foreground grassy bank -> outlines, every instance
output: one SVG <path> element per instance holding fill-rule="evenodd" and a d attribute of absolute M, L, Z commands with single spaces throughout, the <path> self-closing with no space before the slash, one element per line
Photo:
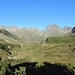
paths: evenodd
<path fill-rule="evenodd" d="M 25 60 L 21 59 L 19 60 L 8 60 L 0 61 L 0 75 L 74 75 L 74 72 L 72 68 L 68 66 L 70 66 L 70 64 L 67 65 L 59 63 L 52 64 L 47 62 L 28 62 Z"/>

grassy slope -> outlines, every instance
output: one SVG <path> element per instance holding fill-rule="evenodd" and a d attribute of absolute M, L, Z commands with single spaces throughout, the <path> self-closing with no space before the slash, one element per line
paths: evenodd
<path fill-rule="evenodd" d="M 53 44 L 52 41 L 53 38 L 50 38 L 48 43 L 48 40 L 47 43 L 39 44 L 26 44 L 22 47 L 24 48 L 18 47 L 20 46 L 16 46 L 12 49 L 14 50 L 11 50 L 12 54 L 11 57 L 14 59 L 26 59 L 32 61 L 41 61 L 45 62 L 45 61 L 53 63 L 59 63 L 57 62 L 62 63 L 71 63 L 75 62 L 75 50 L 74 52 L 75 48 L 75 38 L 62 38 L 58 39 L 60 38 L 56 38 L 53 40 Z M 56 41 L 54 40 L 57 39 Z"/>
<path fill-rule="evenodd" d="M 20 38 L 19 38 L 14 34 L 6 30 L 2 29 L 0 29 L 0 34 L 1 38 L 6 39 L 13 41 L 21 41 Z"/>
<path fill-rule="evenodd" d="M 46 42 L 41 44 L 24 44 L 23 47 L 20 45 L 14 45 L 14 47 L 11 51 L 12 55 L 10 56 L 14 59 L 25 59 L 32 62 L 40 61 L 41 62 L 45 62 L 46 61 L 52 63 L 74 63 L 75 61 L 75 38 L 48 38 L 50 39 L 46 40 Z M 5 51 L 1 49 L 0 50 L 0 57 L 5 58 L 6 57 L 8 53 Z M 0 43 L 4 42 L 2 41 L 4 40 L 0 40 Z"/>
<path fill-rule="evenodd" d="M 8 53 L 5 51 L 1 49 L 0 50 L 0 58 L 3 58 L 4 59 Z M 5 41 L 2 39 L 0 39 L 0 43 L 4 43 Z"/>
<path fill-rule="evenodd" d="M 3 59 L 5 59 L 8 53 L 5 51 L 1 49 L 0 50 L 0 57 Z"/>

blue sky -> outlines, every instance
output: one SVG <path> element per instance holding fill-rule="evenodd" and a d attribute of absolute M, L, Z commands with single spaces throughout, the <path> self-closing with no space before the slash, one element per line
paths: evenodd
<path fill-rule="evenodd" d="M 56 24 L 61 27 L 63 27 L 67 25 L 68 26 L 73 26 L 74 28 L 75 24 L 75 0 L 0 0 L 0 25 L 11 26 L 11 25 L 15 25 L 21 27 L 32 27 L 36 28 L 41 29 L 41 30 L 46 28 L 48 26 L 46 25 L 52 24 Z"/>

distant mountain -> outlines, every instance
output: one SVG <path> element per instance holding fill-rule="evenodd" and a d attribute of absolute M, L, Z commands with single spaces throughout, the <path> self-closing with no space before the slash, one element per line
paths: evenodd
<path fill-rule="evenodd" d="M 51 25 L 48 25 L 46 29 L 44 30 L 43 35 L 47 37 L 57 37 L 65 35 L 64 34 L 61 28 L 59 27 L 55 24 Z"/>
<path fill-rule="evenodd" d="M 10 40 L 18 42 L 19 41 L 23 42 L 24 43 L 28 42 L 30 43 L 34 42 L 32 43 L 40 42 L 44 40 L 45 40 L 45 36 L 41 35 L 40 36 L 40 31 L 38 29 L 34 28 L 20 28 L 16 26 L 4 27 L 6 26 L 2 26 L 0 27 L 0 31 L 1 35 L 0 33 L 1 37 L 1 38 Z"/>
<path fill-rule="evenodd" d="M 22 40 L 25 42 L 39 42 L 44 40 L 45 38 L 45 36 L 41 35 L 40 36 L 40 31 L 38 29 L 34 28 L 21 28 L 17 33 L 17 35 L 20 39 L 21 37 L 21 41 Z"/>
<path fill-rule="evenodd" d="M 38 42 L 40 42 L 46 40 L 47 37 L 61 37 L 65 35 L 66 34 L 70 33 L 72 30 L 74 32 L 75 29 L 72 29 L 72 27 L 65 26 L 64 28 L 60 28 L 58 25 L 54 24 L 50 25 L 49 24 L 45 30 L 39 30 L 36 28 L 31 28 L 33 27 L 29 28 L 25 28 L 27 27 L 21 28 L 20 28 L 14 25 L 9 27 L 1 26 L 0 27 L 0 31 L 2 34 L 3 35 L 5 36 L 3 37 L 9 37 L 15 40 L 19 39 L 23 41 L 24 42 L 35 42 L 33 43 Z M 1 31 L 1 29 L 2 29 L 2 30 Z M 0 35 L 1 35 L 1 34 L 0 33 Z"/>

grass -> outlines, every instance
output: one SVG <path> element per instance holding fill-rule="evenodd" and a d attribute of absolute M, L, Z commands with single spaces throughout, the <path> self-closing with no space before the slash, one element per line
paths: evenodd
<path fill-rule="evenodd" d="M 0 58 L 5 59 L 6 59 L 6 57 L 8 53 L 5 51 L 1 49 L 0 50 Z"/>
<path fill-rule="evenodd" d="M 18 46 L 16 48 L 16 45 L 13 49 L 12 51 L 11 49 L 12 54 L 11 57 L 15 59 L 28 59 L 29 61 L 33 61 L 34 62 L 39 61 L 43 62 L 46 61 L 52 63 L 71 63 L 75 62 L 74 58 L 75 60 L 75 55 L 74 51 L 75 47 L 75 42 L 74 44 L 75 41 L 72 40 L 75 40 L 74 38 L 54 38 L 55 39 L 57 40 L 55 42 L 54 39 L 52 43 L 45 42 L 47 43 L 43 44 L 24 44 L 24 47 L 22 48 Z M 52 38 L 49 38 L 49 42 L 52 41 Z M 66 39 L 67 43 L 65 41 Z M 61 40 L 63 39 L 64 41 Z"/>
<path fill-rule="evenodd" d="M 73 37 L 74 38 L 70 37 L 49 37 L 48 39 L 47 37 L 46 43 L 50 44 L 54 43 L 53 44 L 57 43 L 55 44 L 62 43 L 71 43 L 75 41 L 75 38 Z"/>
<path fill-rule="evenodd" d="M 22 47 L 18 45 L 15 45 L 14 43 L 14 48 L 12 48 L 11 52 L 12 54 L 11 55 L 12 59 L 16 59 L 14 60 L 21 59 L 25 59 L 32 62 L 37 62 L 38 61 L 43 62 L 47 61 L 45 62 L 56 63 L 74 63 L 75 61 L 75 38 L 65 38 L 57 37 L 59 38 L 52 37 L 54 38 L 48 38 L 44 44 L 43 43 L 39 44 L 28 44 L 30 43 L 23 44 L 23 47 Z M 3 58 L 6 57 L 7 54 L 8 53 L 2 50 L 0 50 L 0 54 Z"/>

